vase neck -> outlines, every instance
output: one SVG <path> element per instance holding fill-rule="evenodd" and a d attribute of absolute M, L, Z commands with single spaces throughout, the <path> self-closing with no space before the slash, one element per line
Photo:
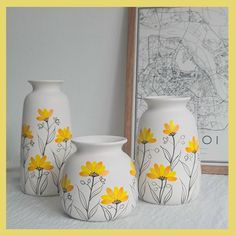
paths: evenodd
<path fill-rule="evenodd" d="M 38 80 L 40 81 L 27 81 L 32 85 L 33 91 L 59 91 L 61 90 L 61 86 L 63 82 L 62 80 L 40 80 L 42 81 Z"/>
<path fill-rule="evenodd" d="M 106 152 L 113 151 L 117 150 L 120 151 L 122 150 L 122 146 L 127 142 L 127 139 L 123 137 L 115 136 L 97 135 L 93 135 L 95 136 L 86 136 L 74 138 L 73 137 L 72 142 L 76 147 L 78 152 Z"/>
<path fill-rule="evenodd" d="M 187 102 L 190 100 L 190 97 L 184 97 L 166 96 L 151 96 L 144 98 L 144 99 L 147 104 L 149 109 L 162 108 L 172 107 L 173 108 L 186 107 Z"/>

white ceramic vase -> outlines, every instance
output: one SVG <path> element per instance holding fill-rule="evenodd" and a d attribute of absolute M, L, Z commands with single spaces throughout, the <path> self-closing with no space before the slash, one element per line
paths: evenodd
<path fill-rule="evenodd" d="M 183 204 L 189 202 L 197 197 L 200 185 L 201 170 L 199 156 L 199 148 L 197 128 L 194 118 L 190 111 L 185 107 L 190 98 L 171 97 L 162 96 L 158 97 L 149 97 L 145 98 L 149 108 L 145 111 L 140 119 L 137 138 L 136 162 L 138 173 L 138 186 L 140 199 L 150 203 L 164 205 L 170 205 Z"/>
<path fill-rule="evenodd" d="M 21 187 L 23 192 L 27 194 L 41 196 L 59 195 L 59 178 L 60 172 L 65 161 L 72 151 L 71 140 L 72 135 L 71 130 L 70 112 L 69 103 L 67 98 L 60 88 L 63 81 L 45 80 L 41 81 L 29 81 L 33 88 L 32 92 L 26 96 L 24 103 L 22 126 L 21 145 Z"/>
<path fill-rule="evenodd" d="M 71 141 L 77 146 L 77 151 L 71 156 L 68 159 L 64 165 L 60 181 L 61 187 L 60 195 L 64 211 L 70 216 L 77 219 L 87 221 L 111 221 L 128 215 L 135 206 L 138 195 L 137 191 L 136 170 L 133 162 L 127 154 L 122 151 L 123 144 L 127 142 L 126 138 L 114 136 L 86 136 L 84 137 L 76 138 Z"/>

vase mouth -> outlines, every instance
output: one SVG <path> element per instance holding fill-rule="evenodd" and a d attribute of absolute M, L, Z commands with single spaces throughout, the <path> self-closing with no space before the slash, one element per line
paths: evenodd
<path fill-rule="evenodd" d="M 28 81 L 30 84 L 35 83 L 64 83 L 64 81 L 62 80 L 28 80 Z"/>
<path fill-rule="evenodd" d="M 168 101 L 172 102 L 170 101 L 179 101 L 188 102 L 191 98 L 192 97 L 188 97 L 172 96 L 148 96 L 143 99 L 146 101 L 160 101 L 160 102 Z"/>
<path fill-rule="evenodd" d="M 102 135 L 89 135 L 91 136 L 87 136 L 75 137 L 71 139 L 72 143 L 77 144 L 84 144 L 96 146 L 107 146 L 122 145 L 126 143 L 127 143 L 127 138 L 120 136 Z"/>
<path fill-rule="evenodd" d="M 33 89 L 33 91 L 43 90 L 46 91 L 60 91 L 61 87 L 61 85 L 65 82 L 62 80 L 28 80 L 28 81 L 31 85 Z"/>

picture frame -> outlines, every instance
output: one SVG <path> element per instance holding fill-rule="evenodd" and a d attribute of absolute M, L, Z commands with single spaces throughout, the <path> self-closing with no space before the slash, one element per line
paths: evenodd
<path fill-rule="evenodd" d="M 136 87 L 135 83 L 136 77 L 136 71 L 137 49 L 138 51 L 137 42 L 138 33 L 137 20 L 137 14 L 138 8 L 134 7 L 128 8 L 128 46 L 127 57 L 126 80 L 126 88 L 125 103 L 126 101 L 125 108 L 125 122 L 124 133 L 128 140 L 128 143 L 124 146 L 124 151 L 128 154 L 134 159 L 134 153 L 135 131 L 135 107 Z M 228 163 L 221 164 L 216 162 L 210 163 L 206 162 L 202 162 L 202 173 L 207 174 L 213 174 L 228 175 Z"/>

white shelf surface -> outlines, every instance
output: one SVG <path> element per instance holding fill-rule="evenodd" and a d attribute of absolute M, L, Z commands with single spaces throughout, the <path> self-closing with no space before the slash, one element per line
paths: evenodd
<path fill-rule="evenodd" d="M 217 175 L 202 175 L 201 191 L 198 198 L 191 203 L 181 206 L 159 206 L 139 201 L 136 207 L 130 215 L 125 218 L 112 222 L 85 222 L 73 219 L 64 214 L 61 207 L 59 197 L 34 197 L 23 194 L 20 190 L 19 183 L 19 168 L 10 168 L 7 172 L 7 229 L 70 229 L 74 228 L 81 229 L 92 229 L 96 228 L 105 229 L 161 229 L 165 228 L 184 229 L 206 228 L 209 229 L 214 228 L 218 229 L 223 228 L 227 228 L 228 220 L 228 177 Z"/>

